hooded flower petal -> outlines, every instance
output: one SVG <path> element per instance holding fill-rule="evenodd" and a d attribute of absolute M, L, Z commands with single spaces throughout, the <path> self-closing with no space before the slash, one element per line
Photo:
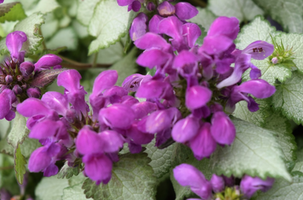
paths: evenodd
<path fill-rule="evenodd" d="M 196 85 L 187 89 L 186 94 L 185 100 L 186 100 L 185 104 L 188 109 L 193 110 L 201 107 L 206 105 L 210 100 L 212 96 L 212 91 L 205 87 L 197 85 Z"/>
<path fill-rule="evenodd" d="M 27 37 L 25 33 L 21 31 L 15 31 L 13 32 L 8 34 L 6 38 L 6 45 L 7 47 L 10 52 L 12 58 L 15 59 L 19 60 L 20 53 L 23 43 L 27 41 Z"/>
<path fill-rule="evenodd" d="M 237 88 L 238 91 L 251 94 L 257 98 L 264 99 L 262 98 L 267 98 L 271 96 L 275 93 L 276 90 L 274 86 L 271 85 L 266 81 L 262 79 L 254 79 L 256 80 L 251 80 L 243 83 L 239 86 Z"/>
<path fill-rule="evenodd" d="M 50 108 L 54 110 L 59 114 L 65 116 L 68 110 L 69 105 L 68 102 L 68 101 L 64 95 L 58 92 L 52 91 L 48 92 L 47 92 L 42 96 L 41 100 L 46 103 L 46 105 Z"/>
<path fill-rule="evenodd" d="M 211 134 L 211 125 L 207 122 L 203 124 L 197 132 L 196 136 L 192 138 L 189 142 L 189 145 L 193 152 L 195 157 L 199 160 L 206 157 L 210 157 L 211 154 L 215 151 L 217 144 L 217 143 L 214 139 Z"/>
<path fill-rule="evenodd" d="M 213 191 L 216 193 L 220 192 L 224 190 L 225 186 L 224 180 L 222 176 L 218 176 L 215 174 L 213 174 L 210 181 L 212 186 Z"/>
<path fill-rule="evenodd" d="M 150 49 L 145 51 L 137 58 L 136 62 L 140 65 L 151 69 L 157 66 L 159 66 L 163 65 L 173 58 L 172 57 L 170 54 L 158 49 Z"/>
<path fill-rule="evenodd" d="M 172 137 L 175 141 L 180 143 L 184 143 L 188 141 L 196 135 L 198 131 L 199 127 L 199 122 L 196 118 L 190 117 L 186 117 L 186 118 L 179 121 L 175 124 L 172 130 Z"/>
<path fill-rule="evenodd" d="M 108 153 L 117 152 L 123 147 L 123 143 L 124 143 L 122 136 L 116 132 L 111 130 L 105 130 L 98 134 L 101 139 L 101 145 L 100 145 L 103 151 Z"/>
<path fill-rule="evenodd" d="M 198 14 L 199 12 L 196 7 L 191 5 L 190 3 L 184 2 L 180 2 L 175 5 L 176 15 L 182 20 L 187 20 L 192 18 Z"/>
<path fill-rule="evenodd" d="M 143 13 L 139 13 L 135 19 L 133 21 L 130 29 L 129 32 L 131 39 L 134 41 L 141 37 L 146 33 L 147 25 L 148 17 Z"/>
<path fill-rule="evenodd" d="M 231 145 L 235 138 L 236 131 L 234 125 L 227 115 L 224 112 L 220 111 L 215 113 L 214 113 L 212 118 L 211 121 L 212 124 L 211 129 L 211 133 L 214 139 L 220 144 L 222 144 Z"/>
<path fill-rule="evenodd" d="M 242 54 L 250 54 L 252 58 L 258 60 L 262 60 L 269 56 L 273 53 L 274 49 L 274 47 L 273 45 L 268 43 L 264 41 L 258 40 L 248 45 L 242 52 Z"/>
<path fill-rule="evenodd" d="M 229 17 L 222 16 L 220 17 L 219 17 L 214 21 L 210 27 L 209 32 L 208 30 L 207 36 L 210 36 L 223 35 L 231 39 L 232 40 L 236 39 L 237 36 L 239 31 L 239 21 L 237 18 L 233 17 L 229 18 Z"/>
<path fill-rule="evenodd" d="M 30 172 L 38 172 L 42 171 L 48 167 L 51 163 L 52 160 L 50 155 L 49 155 L 47 151 L 47 147 L 46 146 L 36 149 L 31 155 L 29 161 L 28 168 Z"/>
<path fill-rule="evenodd" d="M 0 95 L 0 119 L 2 119 L 7 116 L 12 108 L 12 104 L 16 101 L 16 97 L 13 91 L 9 89 L 4 89 Z"/>
<path fill-rule="evenodd" d="M 88 126 L 84 126 L 79 132 L 76 141 L 76 147 L 78 152 L 84 155 L 89 154 L 98 153 L 102 153 L 102 147 L 101 145 L 102 141 L 98 134 L 94 131 Z"/>
<path fill-rule="evenodd" d="M 263 180 L 257 177 L 254 177 L 254 178 L 247 175 L 245 175 L 242 179 L 240 184 L 240 188 L 244 195 L 248 198 L 252 197 L 255 192 L 259 190 L 265 192 L 271 188 L 273 184 L 275 179 L 271 178 L 267 178 L 266 180 Z"/>
<path fill-rule="evenodd" d="M 174 176 L 175 178 L 181 186 L 189 186 L 193 192 L 200 196 L 201 198 L 206 199 L 210 198 L 212 194 L 212 189 L 211 185 L 200 171 L 194 167 L 188 164 L 181 164 L 173 169 Z"/>
<path fill-rule="evenodd" d="M 60 64 L 62 61 L 62 60 L 59 56 L 52 54 L 47 54 L 43 56 L 37 61 L 38 62 L 34 64 L 35 68 L 35 71 L 39 71 L 45 69 L 50 69 L 50 67 L 53 67 Z"/>

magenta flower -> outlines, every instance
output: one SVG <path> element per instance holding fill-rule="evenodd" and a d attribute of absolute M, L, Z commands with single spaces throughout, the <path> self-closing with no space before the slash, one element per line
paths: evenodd
<path fill-rule="evenodd" d="M 275 179 L 273 178 L 268 178 L 265 180 L 263 180 L 257 177 L 254 177 L 254 178 L 247 175 L 245 175 L 242 179 L 240 184 L 240 188 L 242 192 L 247 198 L 251 198 L 256 191 L 261 190 L 262 192 L 266 192 L 267 191 L 271 188 L 273 184 Z"/>

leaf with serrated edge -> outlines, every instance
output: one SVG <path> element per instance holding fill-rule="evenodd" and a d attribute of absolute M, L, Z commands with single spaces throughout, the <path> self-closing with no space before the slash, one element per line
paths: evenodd
<path fill-rule="evenodd" d="M 259 6 L 275 20 L 281 24 L 285 30 L 286 31 L 299 33 L 303 33 L 303 15 L 302 17 L 303 9 L 303 1 L 301 0 L 265 0 L 267 1 L 261 0 L 252 0 Z"/>
<path fill-rule="evenodd" d="M 276 91 L 272 98 L 272 102 L 275 109 L 278 110 L 282 111 L 283 115 L 290 119 L 294 120 L 297 124 L 301 123 L 302 125 L 303 121 L 303 90 L 302 86 L 303 82 L 303 75 L 302 75 L 297 72 L 292 74 L 294 75 L 290 78 L 290 79 L 276 87 Z"/>
<path fill-rule="evenodd" d="M 195 23 L 202 26 L 204 29 L 205 27 L 205 31 L 209 31 L 208 30 L 212 23 L 217 17 L 216 15 L 212 13 L 209 9 L 205 8 L 201 8 L 197 7 L 197 8 L 199 12 L 196 16 L 188 20 L 190 22 Z"/>
<path fill-rule="evenodd" d="M 68 166 L 68 162 L 66 161 L 62 168 L 60 170 L 57 176 L 57 178 L 61 179 L 66 178 L 68 179 L 74 176 L 77 176 L 80 172 L 80 171 L 79 167 L 72 167 Z"/>
<path fill-rule="evenodd" d="M 41 200 L 60 200 L 63 194 L 64 188 L 65 188 L 69 187 L 68 180 L 66 179 L 59 179 L 55 176 L 51 176 L 53 177 L 43 177 L 39 184 L 37 186 L 35 190 L 36 199 Z"/>
<path fill-rule="evenodd" d="M 282 153 L 272 131 L 261 128 L 251 123 L 243 121 L 239 119 L 233 118 L 233 122 L 236 128 L 236 138 L 231 146 L 219 147 L 219 145 L 211 157 L 211 164 L 216 174 L 222 174 L 229 177 L 232 175 L 239 178 L 246 174 L 252 176 L 257 176 L 264 179 L 268 177 L 281 178 L 291 181 L 291 177 L 286 168 L 282 158 Z"/>
<path fill-rule="evenodd" d="M 18 2 L 13 2 L 15 3 L 10 3 L 0 4 L 0 23 L 2 23 L 6 21 L 14 21 L 21 20 L 27 17 L 23 9 L 21 4 Z"/>
<path fill-rule="evenodd" d="M 175 145 L 170 145 L 169 147 L 162 149 L 158 149 L 155 145 L 155 140 L 154 140 L 148 144 L 145 151 L 148 155 L 149 158 L 151 158 L 151 162 L 149 164 L 153 169 L 154 170 L 154 174 L 157 178 L 161 178 L 164 175 L 169 172 L 169 170 L 172 166 L 171 160 L 171 156 L 174 146 Z"/>
<path fill-rule="evenodd" d="M 252 0 L 230 0 L 226 1 L 216 0 L 210 0 L 209 3 L 208 7 L 212 12 L 218 16 L 225 16 L 232 17 L 232 16 L 237 18 L 241 21 L 247 21 L 252 20 L 255 16 L 259 15 L 263 15 L 263 11 L 256 5 L 254 4 Z"/>
<path fill-rule="evenodd" d="M 63 191 L 63 194 L 61 199 L 64 200 L 82 200 L 93 199 L 91 198 L 86 198 L 85 194 L 83 193 L 83 189 L 81 188 L 82 184 L 81 182 L 80 184 L 65 188 Z"/>
<path fill-rule="evenodd" d="M 89 24 L 89 28 L 88 30 L 90 35 L 97 37 L 97 39 L 92 42 L 89 47 L 89 55 L 96 52 L 100 49 L 105 48 L 112 44 L 113 44 L 125 35 L 127 31 L 127 28 L 130 16 L 130 12 L 128 12 L 126 7 L 122 7 L 117 4 L 116 0 L 102 0 L 96 5 L 93 16 Z"/>
<path fill-rule="evenodd" d="M 95 8 L 98 2 L 102 1 L 100 0 L 94 0 L 86 1 L 78 0 L 78 3 L 77 16 L 76 16 L 78 21 L 83 24 L 83 25 L 88 26 L 91 19 L 94 13 L 95 12 L 92 12 Z"/>
<path fill-rule="evenodd" d="M 291 162 L 295 160 L 296 158 L 296 151 L 297 147 L 294 136 L 293 135 L 290 126 L 289 121 L 276 112 L 271 112 L 272 114 L 267 118 L 266 119 L 266 123 L 261 127 L 274 131 L 277 143 L 278 143 L 283 154 L 283 159 L 286 161 Z"/>
<path fill-rule="evenodd" d="M 15 152 L 15 156 L 14 160 L 15 164 L 14 165 L 16 178 L 19 183 L 21 184 L 23 183 L 24 175 L 26 172 L 26 166 L 27 162 L 21 152 L 21 150 L 20 145 L 18 145 Z"/>
<path fill-rule="evenodd" d="M 255 112 L 250 112 L 247 107 L 247 103 L 246 101 L 242 101 L 236 104 L 236 108 L 234 112 L 233 111 L 233 116 L 234 116 L 238 118 L 252 123 L 258 126 L 260 126 L 264 124 L 266 119 L 269 115 L 271 110 L 270 111 L 270 106 L 265 99 L 256 99 L 256 101 L 259 105 L 259 110 Z"/>
<path fill-rule="evenodd" d="M 113 200 L 111 199 L 120 200 L 143 200 L 155 199 L 156 187 L 157 182 L 155 177 L 153 176 L 153 172 L 152 168 L 147 164 L 151 161 L 144 152 L 139 154 L 125 154 L 120 157 L 119 162 L 115 163 L 113 169 L 112 173 L 112 177 L 109 183 L 105 185 L 100 184 L 98 187 L 93 180 L 92 182 L 89 178 L 84 182 L 82 187 L 85 191 L 86 197 L 91 197 L 95 200 Z"/>
<path fill-rule="evenodd" d="M 7 141 L 15 148 L 17 148 L 17 145 L 21 143 L 22 143 L 25 138 L 29 133 L 29 131 L 26 126 L 26 118 L 18 113 L 19 112 L 16 112 L 16 116 L 12 123 L 12 127 L 7 137 Z"/>
<path fill-rule="evenodd" d="M 279 35 L 276 31 L 275 33 L 275 28 L 270 26 L 268 22 L 261 17 L 256 17 L 252 22 L 244 27 L 239 34 L 236 41 L 237 48 L 242 50 L 246 48 L 249 44 L 258 40 L 262 40 L 272 44 L 271 36 L 276 37 Z M 268 58 L 262 60 L 256 60 L 252 59 L 252 63 L 260 69 L 262 73 L 261 79 L 265 80 L 271 84 L 274 84 L 277 78 L 281 82 L 285 81 L 290 77 L 292 73 L 290 69 L 285 67 L 282 65 L 274 65 L 270 62 Z M 250 79 L 248 71 L 246 71 L 243 76 L 243 80 L 248 80 Z M 277 41 L 281 41 L 278 38 Z"/>
<path fill-rule="evenodd" d="M 133 74 L 137 71 L 137 67 L 136 58 L 137 48 L 133 48 L 124 58 L 120 60 L 110 67 L 111 70 L 115 70 L 119 72 L 119 75 L 116 85 L 122 85 L 122 84 L 126 77 L 127 77 Z"/>
<path fill-rule="evenodd" d="M 43 14 L 40 13 L 36 13 L 29 16 L 18 23 L 16 25 L 14 29 L 14 31 L 23 31 L 27 36 L 27 41 L 23 44 L 22 49 L 26 51 L 26 54 L 33 54 L 41 43 L 43 39 L 42 35 L 39 32 L 40 27 L 44 21 Z M 0 53 L 1 55 L 9 53 L 5 43 L 6 39 L 2 39 L 0 43 Z"/>
<path fill-rule="evenodd" d="M 256 199 L 257 200 L 303 200 L 303 193 L 302 189 L 303 185 L 303 178 L 299 175 L 297 175 L 293 177 L 293 181 L 290 183 L 282 179 L 276 179 L 274 184 L 272 188 L 268 191 L 264 193 L 260 192 Z"/>

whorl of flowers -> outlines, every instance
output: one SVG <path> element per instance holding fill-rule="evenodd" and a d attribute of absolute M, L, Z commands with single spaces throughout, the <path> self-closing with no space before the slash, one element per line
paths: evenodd
<path fill-rule="evenodd" d="M 208 157 L 215 151 L 217 145 L 231 145 L 234 140 L 236 132 L 234 125 L 228 115 L 232 113 L 235 108 L 236 103 L 243 100 L 247 102 L 248 109 L 253 112 L 259 109 L 258 105 L 250 94 L 257 98 L 268 98 L 275 92 L 275 87 L 260 78 L 261 74 L 260 70 L 250 62 L 251 58 L 261 60 L 272 54 L 274 46 L 263 41 L 257 41 L 249 45 L 243 50 L 236 49 L 234 42 L 239 32 L 239 22 L 236 18 L 220 17 L 213 22 L 201 46 L 195 44 L 202 32 L 197 24 L 185 22 L 198 13 L 194 7 L 187 3 L 179 3 L 174 6 L 167 2 L 163 2 L 157 8 L 158 14 L 149 19 L 144 13 L 139 13 L 134 20 L 130 29 L 130 36 L 137 48 L 144 50 L 137 60 L 138 65 L 150 68 L 156 68 L 155 76 L 135 74 L 126 78 L 121 87 L 115 86 L 118 76 L 117 72 L 112 70 L 104 71 L 96 79 L 89 100 L 92 112 L 85 100 L 86 91 L 80 84 L 81 75 L 75 70 L 64 71 L 58 77 L 57 84 L 65 88 L 64 94 L 56 92 L 46 92 L 41 99 L 29 98 L 17 106 L 17 111 L 24 116 L 28 117 L 27 126 L 31 132 L 28 137 L 38 139 L 43 146 L 35 150 L 30 157 L 28 167 L 31 172 L 43 171 L 45 176 L 51 176 L 57 174 L 59 169 L 55 164 L 57 160 L 67 160 L 69 165 L 84 167 L 84 174 L 98 183 L 108 183 L 111 178 L 113 163 L 119 160 L 118 153 L 126 142 L 131 153 L 139 153 L 142 149 L 141 145 L 150 143 L 156 133 L 156 146 L 165 146 L 170 144 L 174 141 L 189 146 L 198 160 Z M 119 5 L 128 5 L 130 9 L 139 10 L 137 1 L 118 1 Z M 242 83 L 242 73 L 251 68 L 250 75 L 251 80 Z M 141 102 L 127 93 L 134 92 L 136 97 L 146 99 Z"/>
<path fill-rule="evenodd" d="M 60 64 L 62 60 L 57 56 L 52 54 L 48 54 L 43 56 L 34 64 L 29 61 L 24 61 L 25 51 L 21 50 L 23 45 L 27 40 L 27 37 L 25 33 L 21 31 L 16 31 L 7 35 L 6 40 L 6 45 L 10 53 L 10 57 L 6 58 L 4 62 L 0 66 L 1 66 L 0 71 L 0 119 L 12 120 L 15 116 L 16 105 L 21 102 L 30 97 L 40 98 L 41 94 L 39 84 L 37 84 L 37 80 L 33 80 L 39 75 L 42 70 L 49 69 L 52 67 L 57 68 L 61 68 Z"/>

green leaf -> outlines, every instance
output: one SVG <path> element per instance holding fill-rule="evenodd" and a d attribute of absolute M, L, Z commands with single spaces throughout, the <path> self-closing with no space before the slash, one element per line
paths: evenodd
<path fill-rule="evenodd" d="M 137 71 L 137 65 L 136 60 L 137 48 L 133 48 L 124 58 L 120 60 L 110 67 L 111 70 L 117 70 L 117 71 L 119 75 L 116 85 L 117 85 L 121 86 L 125 78 L 133 74 Z"/>
<path fill-rule="evenodd" d="M 272 44 L 272 42 L 270 35 L 274 37 L 278 36 L 278 32 L 275 32 L 275 28 L 270 26 L 268 22 L 261 17 L 256 17 L 252 22 L 244 27 L 238 37 L 236 41 L 237 48 L 242 49 L 246 48 L 249 44 L 258 40 L 262 40 Z M 281 82 L 286 81 L 292 75 L 291 69 L 286 67 L 281 64 L 273 65 L 269 59 L 267 58 L 263 60 L 253 60 L 252 58 L 252 63 L 260 69 L 262 73 L 261 79 L 265 80 L 271 84 L 274 84 L 277 78 Z M 243 78 L 245 80 L 249 80 L 249 73 L 247 70 Z M 277 37 L 277 41 L 280 41 L 279 37 Z"/>
<path fill-rule="evenodd" d="M 48 41 L 46 43 L 47 48 L 52 49 L 54 49 L 65 46 L 69 50 L 74 50 L 77 48 L 78 44 L 78 39 L 77 35 L 72 27 L 66 27 L 68 28 L 61 29 L 55 33 L 55 35 Z"/>
<path fill-rule="evenodd" d="M 256 99 L 256 101 L 259 105 L 259 110 L 255 112 L 250 112 L 247 107 L 247 103 L 246 101 L 242 101 L 236 104 L 236 108 L 234 112 L 233 111 L 233 116 L 237 117 L 238 118 L 252 123 L 258 126 L 262 126 L 265 122 L 271 111 L 270 106 L 265 99 Z"/>
<path fill-rule="evenodd" d="M 189 20 L 187 20 L 191 22 L 203 26 L 201 27 L 205 28 L 205 31 L 208 31 L 212 23 L 217 17 L 216 15 L 212 13 L 209 9 L 205 8 L 201 8 L 197 7 L 197 8 L 199 12 L 197 15 Z"/>
<path fill-rule="evenodd" d="M 263 15 L 263 11 L 256 5 L 254 4 L 252 0 L 239 0 L 241 1 L 235 0 L 222 1 L 220 0 L 210 0 L 209 3 L 208 7 L 212 12 L 218 16 L 224 16 L 233 17 L 231 16 L 238 18 L 240 22 L 244 21 L 245 22 L 252 20 L 256 15 Z"/>
<path fill-rule="evenodd" d="M 121 38 L 127 33 L 128 24 L 131 16 L 126 7 L 122 7 L 117 4 L 116 0 L 101 0 L 96 6 L 91 20 L 89 24 L 89 28 L 88 30 L 90 35 L 97 37 L 97 39 L 92 42 L 89 47 L 89 55 L 96 52 L 100 49 L 103 49 L 116 42 Z"/>
<path fill-rule="evenodd" d="M 303 149 L 301 149 L 296 152 L 297 158 L 296 162 L 292 170 L 292 172 L 298 171 L 302 173 L 303 173 Z"/>
<path fill-rule="evenodd" d="M 89 198 L 91 197 L 95 200 L 114 200 L 143 200 L 155 199 L 156 187 L 157 182 L 155 177 L 153 176 L 153 172 L 152 168 L 148 164 L 150 160 L 145 153 L 139 154 L 125 154 L 121 156 L 119 162 L 115 163 L 113 169 L 112 173 L 112 177 L 109 183 L 105 185 L 100 184 L 98 187 L 93 180 L 92 182 L 89 178 L 84 182 L 82 187 L 85 191 L 86 197 Z"/>
<path fill-rule="evenodd" d="M 23 142 L 24 143 L 20 144 L 21 151 L 25 158 L 29 158 L 32 152 L 38 148 L 42 146 L 41 145 L 37 139 L 33 139 L 26 137 Z"/>
<path fill-rule="evenodd" d="M 57 8 L 61 6 L 56 2 L 58 1 L 54 0 L 39 0 L 37 3 L 36 7 L 32 10 L 31 11 L 30 9 L 31 13 L 39 12 L 43 14 L 50 12 L 51 12 Z"/>
<path fill-rule="evenodd" d="M 27 17 L 23 9 L 21 4 L 18 2 L 13 2 L 15 3 L 10 3 L 0 4 L 0 23 L 4 23 L 6 21 L 14 21 L 21 20 Z"/>
<path fill-rule="evenodd" d="M 14 31 L 23 31 L 27 36 L 27 40 L 23 45 L 22 49 L 26 51 L 26 54 L 32 54 L 37 50 L 43 39 L 43 36 L 39 33 L 40 27 L 44 22 L 43 15 L 40 13 L 36 13 L 29 16 L 18 23 L 16 25 L 14 29 Z M 5 39 L 2 39 L 0 43 L 0 53 L 1 55 L 9 53 L 5 43 Z"/>
<path fill-rule="evenodd" d="M 3 138 L 0 142 L 0 152 L 3 153 L 13 156 L 14 154 L 14 148 L 7 142 L 6 137 L 4 140 Z"/>
<path fill-rule="evenodd" d="M 174 145 L 170 145 L 169 147 L 162 149 L 158 149 L 155 145 L 155 139 L 146 146 L 146 150 L 144 152 L 148 154 L 148 156 L 151 160 L 151 162 L 149 164 L 153 169 L 155 177 L 160 178 L 167 174 L 172 166 L 171 156 L 174 148 Z"/>
<path fill-rule="evenodd" d="M 269 130 L 261 128 L 253 124 L 237 119 L 232 119 L 237 131 L 235 140 L 231 146 L 219 147 L 217 149 L 213 154 L 211 158 L 211 164 L 216 174 L 222 174 L 229 177 L 232 175 L 239 178 L 246 174 L 252 176 L 257 176 L 263 179 L 270 177 L 278 178 L 280 177 L 290 181 L 291 177 L 288 173 L 282 158 L 283 154 L 279 148 L 279 144 L 275 141 L 275 133 Z"/>
<path fill-rule="evenodd" d="M 296 151 L 297 147 L 294 136 L 293 137 L 292 131 L 290 127 L 289 121 L 285 118 L 283 117 L 279 114 L 275 112 L 270 112 L 272 113 L 266 120 L 263 126 L 261 127 L 274 131 L 274 135 L 278 144 L 279 144 L 280 148 L 282 152 L 282 157 L 285 161 L 289 162 L 293 162 L 296 158 Z"/>
<path fill-rule="evenodd" d="M 16 116 L 12 123 L 12 127 L 7 138 L 8 143 L 9 143 L 15 148 L 17 148 L 18 144 L 22 143 L 27 135 L 29 134 L 29 131 L 26 126 L 26 118 L 21 115 L 17 112 L 16 111 Z"/>
<path fill-rule="evenodd" d="M 282 179 L 276 179 L 274 184 L 272 188 L 268 191 L 264 193 L 259 193 L 258 198 L 257 196 L 256 200 L 302 200 L 303 198 L 303 193 L 302 189 L 303 185 L 303 177 L 299 175 L 296 175 L 292 177 L 292 182 L 290 183 Z"/>
<path fill-rule="evenodd" d="M 11 194 L 15 195 L 20 194 L 20 190 L 16 179 L 15 176 L 14 165 L 14 161 L 13 157 L 4 154 L 0 154 L 0 164 L 1 168 L 0 173 L 0 188 L 8 190 Z"/>
<path fill-rule="evenodd" d="M 302 88 L 303 80 L 303 75 L 302 75 L 298 73 L 293 73 L 293 75 L 290 79 L 276 87 L 276 91 L 272 98 L 272 102 L 275 109 L 281 111 L 282 111 L 283 115 L 290 119 L 294 120 L 297 124 L 302 123 L 303 123 L 303 92 Z"/>
<path fill-rule="evenodd" d="M 64 189 L 65 188 L 69 187 L 68 180 L 66 179 L 59 179 L 55 176 L 51 176 L 53 177 L 43 177 L 41 181 L 37 186 L 35 190 L 36 200 L 56 200 L 61 199 Z"/>
<path fill-rule="evenodd" d="M 62 168 L 60 170 L 57 176 L 57 178 L 61 179 L 66 178 L 68 179 L 74 176 L 76 176 L 80 173 L 80 169 L 77 165 L 77 167 L 72 167 L 68 166 L 68 162 L 66 161 Z"/>
<path fill-rule="evenodd" d="M 77 20 L 81 23 L 86 26 L 88 26 L 91 19 L 94 13 L 95 12 L 91 12 L 96 8 L 97 3 L 101 1 L 102 0 L 94 0 L 86 1 L 78 0 L 77 18 Z"/>
<path fill-rule="evenodd" d="M 300 0 L 265 0 L 267 1 L 261 0 L 252 0 L 259 6 L 275 20 L 280 23 L 283 27 L 285 31 L 300 33 L 303 33 L 303 15 L 302 17 L 303 9 L 303 2 Z"/>
<path fill-rule="evenodd" d="M 91 198 L 86 198 L 85 194 L 83 193 L 83 189 L 81 188 L 82 184 L 81 182 L 80 184 L 79 184 L 65 188 L 63 191 L 63 194 L 61 199 L 64 200 L 82 200 L 93 199 Z"/>
<path fill-rule="evenodd" d="M 15 172 L 17 173 L 15 173 L 17 181 L 21 184 L 23 183 L 24 174 L 26 173 L 26 166 L 27 162 L 21 152 L 21 149 L 19 143 L 18 145 L 15 152 L 15 157 L 14 161 L 15 163 L 14 168 L 15 166 Z"/>

